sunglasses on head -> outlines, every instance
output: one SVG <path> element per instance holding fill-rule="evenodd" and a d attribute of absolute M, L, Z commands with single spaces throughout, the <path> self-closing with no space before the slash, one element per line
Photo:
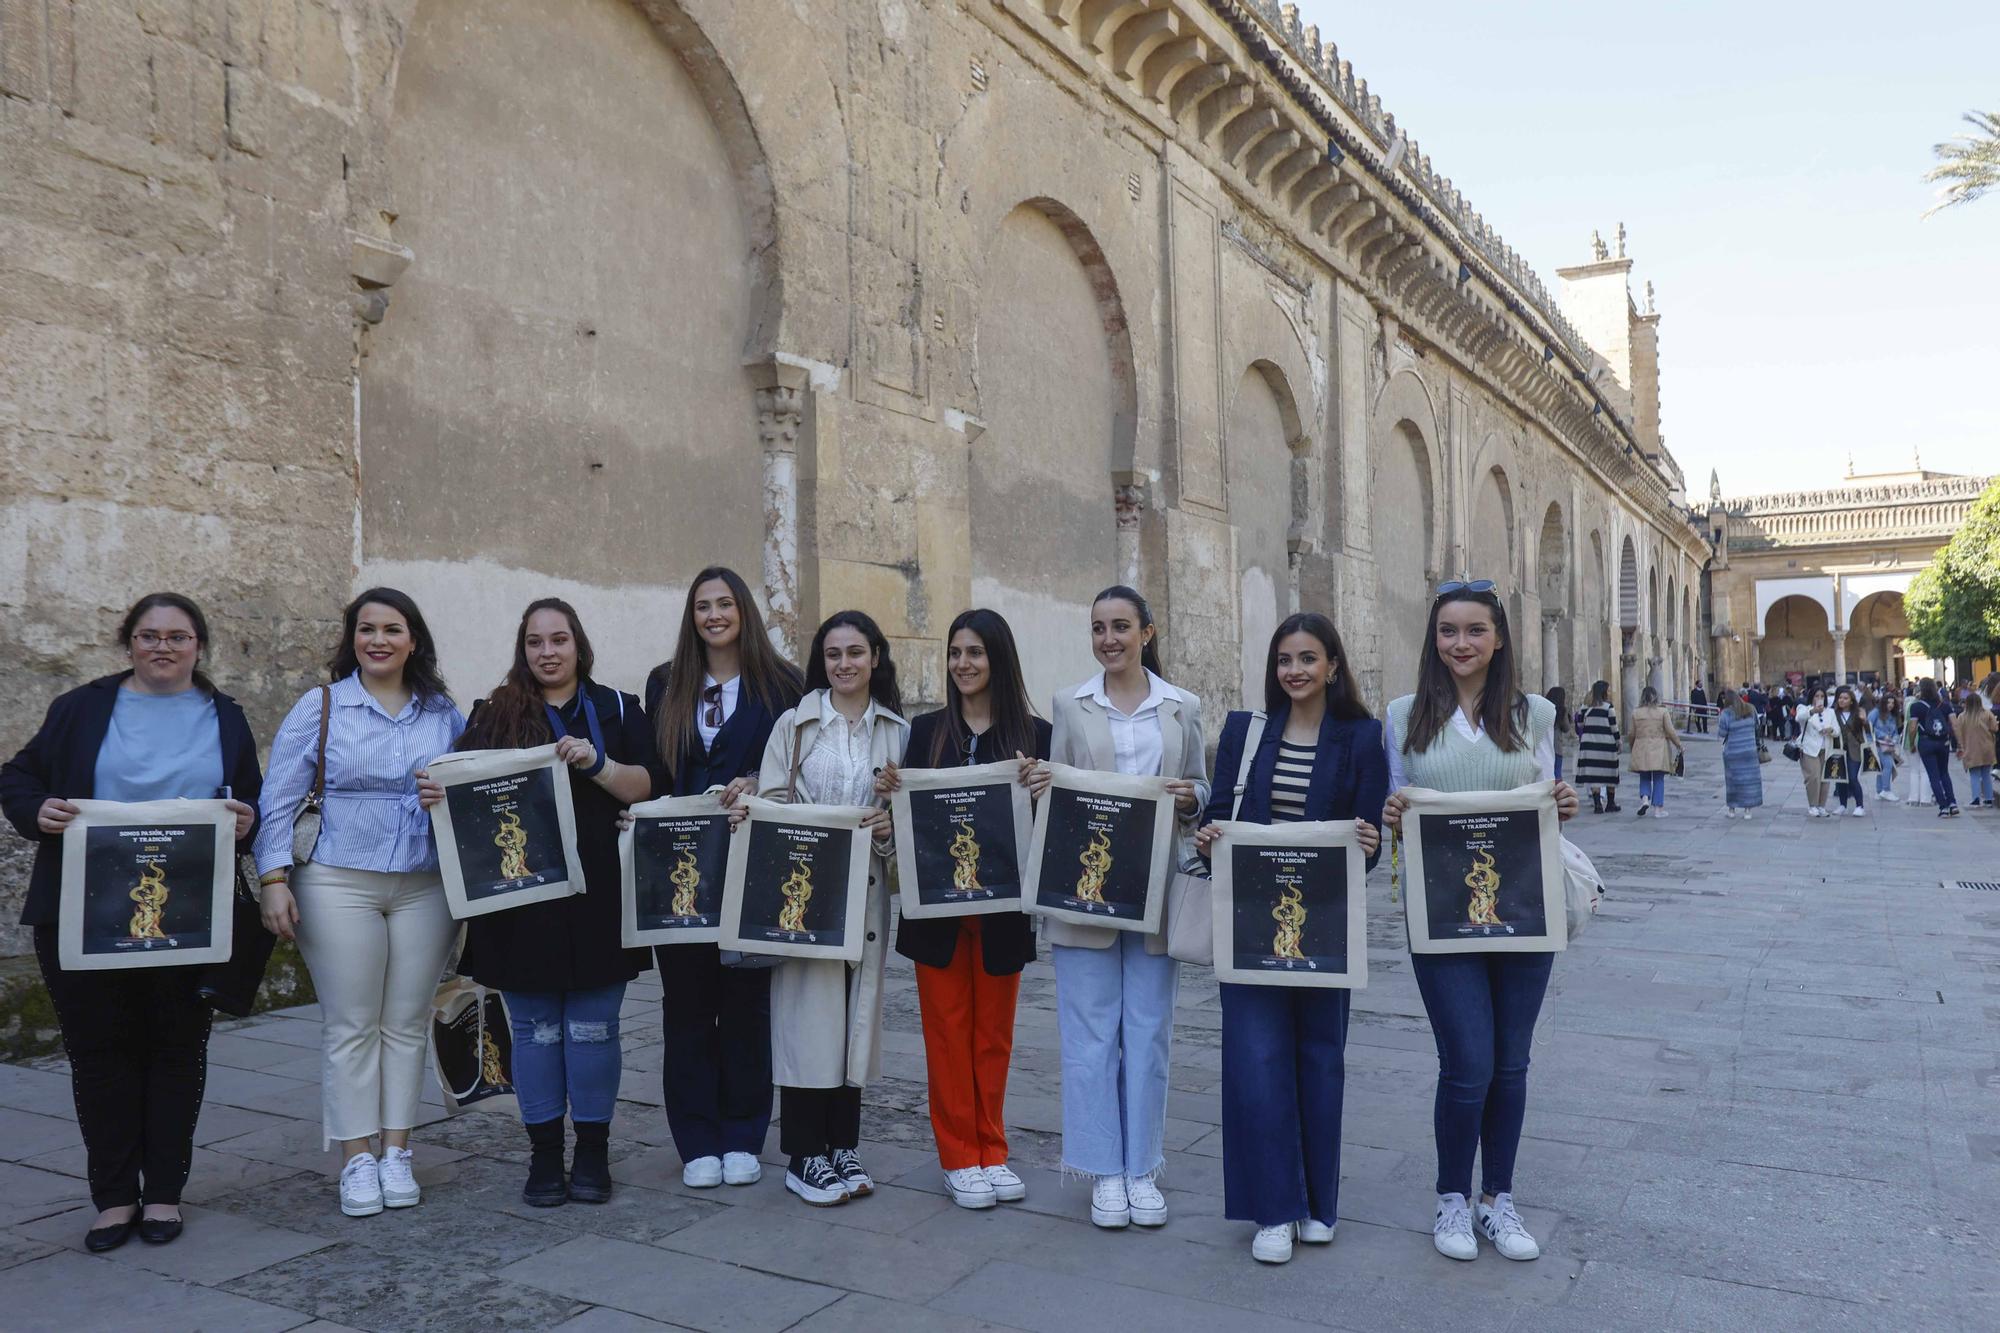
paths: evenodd
<path fill-rule="evenodd" d="M 1435 590 L 1435 598 L 1439 600 L 1456 593 L 1463 592 L 1474 594 L 1493 594 L 1497 586 L 1494 581 L 1487 579 L 1467 580 L 1451 580 L 1439 584 Z"/>

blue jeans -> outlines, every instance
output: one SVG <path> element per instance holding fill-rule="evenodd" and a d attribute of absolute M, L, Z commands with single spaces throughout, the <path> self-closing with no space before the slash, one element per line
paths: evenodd
<path fill-rule="evenodd" d="M 1526 1079 L 1534 1027 L 1552 970 L 1553 953 L 1412 954 L 1412 965 L 1436 1041 L 1441 1066 L 1434 1104 L 1434 1130 L 1438 1161 L 1437 1192 L 1469 1195 L 1475 1152 L 1481 1157 L 1483 1193 L 1510 1192 L 1525 1112 Z"/>
<path fill-rule="evenodd" d="M 1932 785 L 1935 803 L 1940 810 L 1955 808 L 1957 803 L 1949 765 L 1951 751 L 1944 743 L 1925 738 L 1919 741 L 1919 755 Z"/>
<path fill-rule="evenodd" d="M 1665 779 L 1666 775 L 1664 771 L 1642 771 L 1637 774 L 1641 799 L 1649 802 L 1656 807 L 1664 807 Z"/>
<path fill-rule="evenodd" d="M 1851 801 L 1857 808 L 1865 807 L 1859 760 L 1855 759 L 1849 764 L 1850 779 L 1836 785 L 1836 795 L 1844 811 Z"/>
<path fill-rule="evenodd" d="M 537 1124 L 569 1116 L 576 1123 L 608 1123 L 613 1117 L 621 1071 L 619 1017 L 626 985 L 622 983 L 597 989 L 556 992 L 504 992 L 513 1038 L 513 1075 L 523 1124 Z"/>
<path fill-rule="evenodd" d="M 1991 804 L 1994 800 L 1993 766 L 1986 765 L 1968 768 L 1971 789 L 1970 799 Z"/>
<path fill-rule="evenodd" d="M 1878 741 L 1878 752 L 1881 762 L 1881 768 L 1877 775 L 1876 788 L 1878 796 L 1891 793 L 1897 766 L 1897 753 L 1883 742 Z"/>
<path fill-rule="evenodd" d="M 1332 1227 L 1337 1217 L 1345 1045 L 1351 996 L 1348 990 L 1234 984 L 1221 985 L 1223 1158 L 1226 1218 L 1270 1227 L 1310 1217 Z"/>
<path fill-rule="evenodd" d="M 1178 966 L 1170 956 L 1149 954 L 1141 933 L 1121 930 L 1108 949 L 1053 945 L 1062 1065 L 1063 1165 L 1092 1176 L 1144 1176 L 1157 1170 L 1162 1162 L 1170 1046 Z"/>

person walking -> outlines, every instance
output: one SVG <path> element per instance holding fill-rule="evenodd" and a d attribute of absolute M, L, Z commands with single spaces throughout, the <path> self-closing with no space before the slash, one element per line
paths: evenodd
<path fill-rule="evenodd" d="M 1757 718 L 1760 735 L 1771 737 L 1775 734 L 1771 730 L 1772 699 L 1759 683 L 1745 682 L 1743 697 L 1747 699 Z M 1775 738 L 1782 739 L 1782 734 Z"/>
<path fill-rule="evenodd" d="M 1916 701 L 1909 708 L 1911 726 L 1916 735 L 1916 751 L 1931 785 L 1940 818 L 1957 816 L 1958 806 L 1949 767 L 1949 758 L 1960 753 L 1960 744 L 1949 709 L 1936 682 L 1927 678 L 1920 685 Z"/>
<path fill-rule="evenodd" d="M 1975 691 L 1968 693 L 1964 711 L 1956 724 L 1962 748 L 1961 760 L 1969 777 L 1970 798 L 1967 803 L 1969 808 L 1994 808 L 1993 769 L 1996 757 L 1996 718 L 1982 694 Z"/>
<path fill-rule="evenodd" d="M 1616 800 L 1619 778 L 1620 726 L 1611 702 L 1609 681 L 1599 680 L 1593 684 L 1586 704 L 1577 721 L 1578 749 L 1574 781 L 1589 790 L 1593 811 L 1599 813 L 1617 813 L 1620 808 Z"/>
<path fill-rule="evenodd" d="M 1756 715 L 1746 699 L 1725 689 L 1719 698 L 1717 729 L 1723 748 L 1726 818 L 1740 817 L 1747 821 L 1763 801 L 1762 765 L 1766 756 Z"/>
<path fill-rule="evenodd" d="M 1639 779 L 1640 801 L 1635 814 L 1640 818 L 1652 812 L 1656 818 L 1665 818 L 1665 779 L 1674 755 L 1684 755 L 1683 747 L 1667 709 L 1661 705 L 1657 689 L 1649 684 L 1642 691 L 1640 704 L 1630 718 L 1630 767 Z"/>
<path fill-rule="evenodd" d="M 1573 774 L 1576 766 L 1579 744 L 1575 720 L 1568 703 L 1565 689 L 1559 685 L 1548 688 L 1546 696 L 1555 710 L 1555 772 L 1558 779 Z"/>
<path fill-rule="evenodd" d="M 1705 734 L 1709 731 L 1707 708 L 1709 702 L 1706 692 L 1698 682 L 1691 687 L 1688 701 L 1690 722 L 1689 730 L 1699 734 Z"/>
<path fill-rule="evenodd" d="M 126 612 L 115 634 L 130 666 L 57 696 L 34 736 L 0 768 L 0 810 L 36 849 L 20 921 L 28 929 L 65 1049 L 94 1215 L 84 1246 L 96 1254 L 122 1246 L 135 1230 L 147 1243 L 166 1244 L 182 1233 L 181 1195 L 189 1175 L 207 1064 L 212 1011 L 198 990 L 200 968 L 173 965 L 70 971 L 60 963 L 58 934 L 64 832 L 79 814 L 76 800 L 127 802 L 224 797 L 234 817 L 238 851 L 248 853 L 262 781 L 254 736 L 241 708 L 200 670 L 211 640 L 207 620 L 192 599 L 166 591 L 143 596 Z"/>
<path fill-rule="evenodd" d="M 1851 800 L 1853 817 L 1863 817 L 1865 813 L 1862 776 L 1862 754 L 1872 745 L 1872 733 L 1852 687 L 1842 684 L 1835 692 L 1832 708 L 1833 732 L 1829 742 L 1829 752 L 1842 756 L 1845 775 L 1835 788 L 1843 813 L 1847 813 Z"/>
<path fill-rule="evenodd" d="M 1893 788 L 1898 766 L 1905 720 L 1902 694 L 1892 687 L 1883 691 L 1866 711 L 1870 732 L 1873 737 L 1881 767 L 1876 776 L 1876 791 L 1878 800 L 1895 803 L 1899 800 Z"/>
<path fill-rule="evenodd" d="M 1835 724 L 1822 688 L 1813 688 L 1808 702 L 1799 705 L 1796 712 L 1798 735 L 1795 743 L 1799 752 L 1799 760 L 1807 801 L 1807 816 L 1814 818 L 1831 817 L 1825 808 L 1826 788 L 1823 763 L 1830 746 Z"/>

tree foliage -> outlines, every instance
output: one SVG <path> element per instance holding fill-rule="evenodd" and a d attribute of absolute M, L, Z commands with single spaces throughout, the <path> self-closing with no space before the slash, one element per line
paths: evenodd
<path fill-rule="evenodd" d="M 1903 603 L 1911 636 L 1928 656 L 1944 660 L 1988 656 L 2000 651 L 2000 479 L 1996 479 L 1973 504 L 1962 527 L 1914 579 Z"/>
<path fill-rule="evenodd" d="M 1973 202 L 2000 184 L 2000 113 L 1975 111 L 1964 114 L 1963 120 L 1974 127 L 1973 132 L 1960 134 L 1933 147 L 1937 162 L 1926 174 L 1925 180 L 1941 186 L 1937 203 L 1927 210 L 1925 216 L 1955 205 Z"/>

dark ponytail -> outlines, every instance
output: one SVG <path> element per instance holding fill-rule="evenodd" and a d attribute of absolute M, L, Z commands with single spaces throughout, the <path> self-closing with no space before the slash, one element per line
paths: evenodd
<path fill-rule="evenodd" d="M 1149 606 L 1141 594 L 1127 585 L 1114 585 L 1103 590 L 1093 598 L 1092 607 L 1108 600 L 1123 600 L 1134 606 L 1142 629 L 1153 628 L 1155 623 Z M 1142 666 L 1164 681 L 1165 677 L 1157 651 L 1157 632 L 1142 648 Z"/>

